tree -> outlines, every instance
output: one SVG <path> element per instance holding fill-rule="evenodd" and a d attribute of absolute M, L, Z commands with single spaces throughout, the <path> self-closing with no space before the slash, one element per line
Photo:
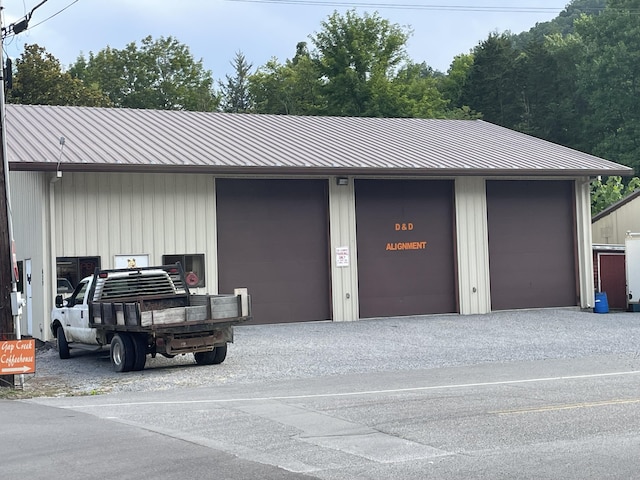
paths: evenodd
<path fill-rule="evenodd" d="M 467 105 L 472 109 L 481 113 L 487 121 L 510 128 L 520 122 L 522 110 L 521 104 L 522 80 L 518 75 L 517 64 L 521 53 L 514 48 L 511 35 L 507 33 L 499 34 L 493 33 L 475 48 L 473 54 L 473 62 L 466 79 L 463 83 L 458 106 Z"/>
<path fill-rule="evenodd" d="M 319 115 L 326 111 L 326 100 L 322 93 L 322 83 L 315 65 L 308 55 L 305 42 L 299 42 L 295 57 L 282 65 L 276 59 L 272 59 L 264 66 L 259 68 L 249 79 L 249 91 L 254 103 L 254 112 L 261 113 L 301 115 Z"/>
<path fill-rule="evenodd" d="M 547 36 L 556 35 L 565 36 L 575 33 L 574 22 L 583 15 L 597 15 L 605 9 L 608 0 L 572 0 L 560 14 L 554 19 L 550 21 L 538 23 L 527 32 L 523 32 L 515 36 L 514 41 L 517 48 L 523 49 L 531 43 L 535 42 L 542 43 Z"/>
<path fill-rule="evenodd" d="M 252 107 L 252 103 L 249 92 L 249 80 L 252 64 L 248 64 L 242 52 L 237 52 L 235 57 L 231 64 L 235 70 L 235 76 L 226 75 L 226 83 L 220 82 L 221 94 L 221 107 L 224 112 L 239 113 L 246 113 L 251 111 Z"/>
<path fill-rule="evenodd" d="M 63 72 L 59 61 L 44 49 L 36 44 L 31 45 L 25 45 L 25 49 L 20 58 L 15 61 L 15 71 L 12 89 L 8 90 L 6 99 L 8 103 L 47 105 L 95 106 L 110 106 L 111 102 L 96 85 L 86 85 L 77 78 L 73 78 L 68 72 Z"/>
<path fill-rule="evenodd" d="M 380 111 L 381 116 L 396 117 L 427 118 L 451 118 L 462 119 L 477 118 L 469 110 L 450 106 L 450 102 L 441 91 L 443 77 L 441 73 L 435 71 L 424 63 L 419 64 L 409 63 L 399 71 L 391 81 L 391 88 L 387 88 L 387 108 Z M 375 96 L 375 104 L 380 102 Z M 375 88 L 374 94 L 378 92 Z M 384 106 L 385 102 L 380 104 Z"/>
<path fill-rule="evenodd" d="M 213 89 L 213 79 L 210 71 L 204 69 L 202 61 L 195 61 L 188 48 L 171 37 L 154 40 L 149 36 L 142 40 L 140 49 L 134 41 L 127 45 L 125 49 L 119 50 L 108 47 L 95 54 L 90 52 L 88 60 L 81 55 L 70 69 L 71 74 L 88 84 L 98 85 L 108 96 L 115 107 L 179 110 L 212 111 L 216 109 L 219 101 Z"/>
<path fill-rule="evenodd" d="M 334 115 L 371 116 L 377 109 L 373 98 L 379 99 L 389 87 L 387 83 L 406 57 L 406 43 L 411 33 L 398 25 L 379 17 L 377 13 L 371 15 L 366 13 L 360 18 L 354 10 L 349 10 L 342 16 L 335 12 L 322 24 L 323 29 L 310 38 L 316 50 L 311 54 L 320 76 L 324 80 L 323 93 L 327 100 L 327 114 Z M 375 93 L 371 90 L 374 86 L 379 90 Z"/>
<path fill-rule="evenodd" d="M 442 93 L 444 98 L 449 101 L 453 107 L 463 107 L 462 96 L 466 82 L 474 62 L 473 54 L 462 54 L 455 56 L 448 70 L 446 75 L 439 80 L 439 89 Z"/>
<path fill-rule="evenodd" d="M 578 76 L 577 85 L 579 90 L 589 104 L 590 114 L 585 123 L 585 138 L 589 140 L 589 150 L 598 155 L 634 167 L 636 172 L 640 172 L 640 26 L 637 13 L 640 9 L 640 0 L 609 0 L 606 8 L 599 16 L 583 17 L 576 22 L 576 30 L 584 44 L 584 54 L 578 66 Z"/>

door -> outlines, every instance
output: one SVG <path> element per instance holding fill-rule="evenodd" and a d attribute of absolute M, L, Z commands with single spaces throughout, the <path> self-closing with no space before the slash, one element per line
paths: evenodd
<path fill-rule="evenodd" d="M 578 305 L 578 299 L 575 261 L 576 257 L 573 185 L 571 181 L 487 181 L 487 200 L 491 301 L 493 310 L 573 306 Z"/>
<path fill-rule="evenodd" d="M 453 182 L 446 180 L 356 180 L 356 217 L 360 318 L 438 313 L 452 313 L 457 311 L 455 271 L 453 191 Z"/>
<path fill-rule="evenodd" d="M 328 240 L 328 186 L 326 180 L 217 179 L 216 184 L 218 246 L 219 289 L 220 293 L 228 293 L 239 287 L 247 287 L 252 301 L 253 323 L 278 323 L 325 320 L 330 319 L 330 262 Z"/>
<path fill-rule="evenodd" d="M 88 289 L 90 281 L 84 281 L 79 284 L 70 298 L 66 299 L 67 306 L 62 309 L 63 323 L 65 333 L 69 342 L 73 341 L 77 341 L 85 343 L 95 343 L 95 335 L 89 327 L 88 322 L 88 305 L 83 302 Z M 89 333 L 92 338 L 86 338 Z"/>
<path fill-rule="evenodd" d="M 606 293 L 608 305 L 611 309 L 626 310 L 627 306 L 626 281 L 625 270 L 625 253 L 601 253 L 597 255 L 599 278 L 598 291 Z"/>

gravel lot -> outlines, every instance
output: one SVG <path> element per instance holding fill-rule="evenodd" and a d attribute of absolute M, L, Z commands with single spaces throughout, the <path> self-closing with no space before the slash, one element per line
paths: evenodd
<path fill-rule="evenodd" d="M 149 358 L 144 371 L 119 374 L 112 371 L 106 348 L 100 352 L 72 351 L 72 359 L 60 360 L 53 344 L 44 344 L 37 352 L 36 375 L 25 375 L 25 385 L 19 396 L 89 395 L 128 391 L 154 391 L 186 386 L 259 383 L 279 379 L 293 379 L 369 372 L 402 371 L 487 363 L 582 357 L 604 355 L 621 355 L 629 358 L 630 365 L 640 369 L 640 313 L 619 313 L 599 314 L 573 309 L 549 309 L 543 310 L 504 312 L 473 316 L 443 315 L 372 319 L 355 322 L 322 322 L 235 327 L 235 344 L 230 345 L 226 361 L 222 365 L 196 366 L 192 354 L 169 359 L 163 357 Z"/>

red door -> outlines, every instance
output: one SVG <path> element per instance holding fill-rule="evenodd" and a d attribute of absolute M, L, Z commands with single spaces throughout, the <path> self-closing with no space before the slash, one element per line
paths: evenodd
<path fill-rule="evenodd" d="M 625 260 L 625 255 L 621 253 L 598 253 L 599 286 L 598 287 L 599 291 L 607 293 L 607 299 L 610 309 L 615 309 L 626 310 L 627 306 L 626 293 Z"/>

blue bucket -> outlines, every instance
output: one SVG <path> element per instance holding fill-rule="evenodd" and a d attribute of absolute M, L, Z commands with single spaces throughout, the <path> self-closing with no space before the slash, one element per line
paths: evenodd
<path fill-rule="evenodd" d="M 607 296 L 606 292 L 595 292 L 595 300 L 594 313 L 609 313 L 609 308 Z"/>

